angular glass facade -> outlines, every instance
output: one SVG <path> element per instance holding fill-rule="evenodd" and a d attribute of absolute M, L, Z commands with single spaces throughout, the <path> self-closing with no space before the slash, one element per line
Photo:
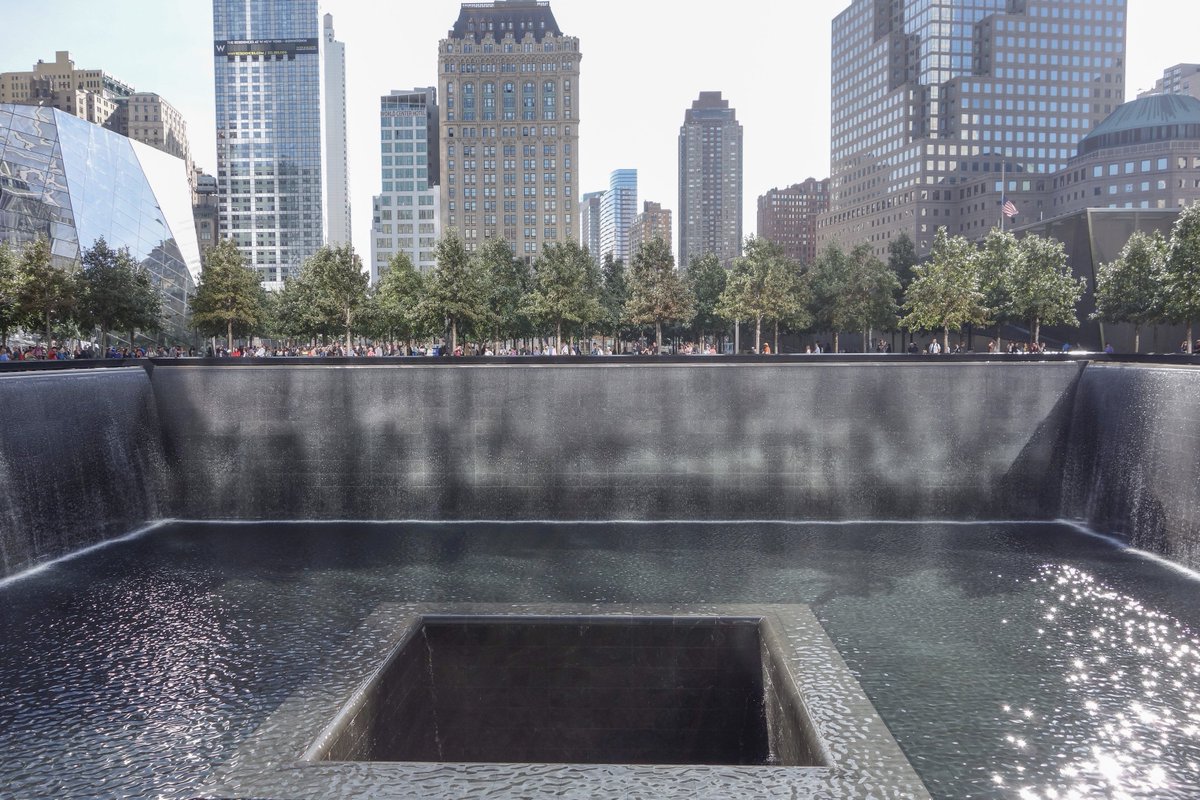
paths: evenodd
<path fill-rule="evenodd" d="M 322 177 L 321 26 L 316 0 L 214 0 L 214 50 L 220 234 L 233 240 L 268 286 L 278 287 L 286 276 L 297 274 L 303 261 L 324 243 L 324 197 Z"/>
<path fill-rule="evenodd" d="M 163 297 L 164 321 L 169 332 L 181 337 L 186 335 L 188 298 L 194 292 L 200 271 L 200 257 L 191 210 L 191 197 L 185 161 L 53 108 L 0 104 L 0 238 L 18 245 L 47 236 L 57 267 L 78 269 L 82 252 L 102 237 L 115 249 L 126 248 L 147 271 Z"/>

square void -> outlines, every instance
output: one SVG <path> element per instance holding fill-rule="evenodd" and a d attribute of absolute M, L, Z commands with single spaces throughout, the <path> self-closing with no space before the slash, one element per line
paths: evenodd
<path fill-rule="evenodd" d="M 370 679 L 343 708 L 307 756 L 323 762 L 377 762 L 533 764 L 622 764 L 829 767 L 826 753 L 765 620 L 751 617 L 554 617 L 422 615 Z"/>

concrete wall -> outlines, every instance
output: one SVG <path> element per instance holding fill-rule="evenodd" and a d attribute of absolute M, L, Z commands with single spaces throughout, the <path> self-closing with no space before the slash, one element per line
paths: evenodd
<path fill-rule="evenodd" d="M 132 368 L 44 373 L 9 373 L 0 376 L 0 577 L 136 529 L 147 522 L 164 516 L 163 490 L 166 467 L 162 455 L 159 426 L 149 378 L 143 369 Z"/>
<path fill-rule="evenodd" d="M 209 519 L 921 519 L 1053 518 L 1058 514 L 1059 463 L 1081 364 L 960 364 L 899 361 L 886 365 L 740 364 L 698 361 L 686 364 L 386 366 L 156 366 L 153 378 L 168 459 L 179 468 L 177 517 Z"/>
<path fill-rule="evenodd" d="M 1096 530 L 1125 535 L 1135 547 L 1162 555 L 1194 569 L 1200 569 L 1200 368 L 1140 367 L 1091 364 L 1082 377 L 1073 418 L 1063 483 L 1063 517 L 1085 521 Z"/>

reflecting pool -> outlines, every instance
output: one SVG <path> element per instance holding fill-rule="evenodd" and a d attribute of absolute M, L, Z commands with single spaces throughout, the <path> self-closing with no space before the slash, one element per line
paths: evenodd
<path fill-rule="evenodd" d="M 195 797 L 233 750 L 384 602 L 809 604 L 935 798 L 1193 798 L 1200 792 L 1200 584 L 1180 572 L 1063 525 L 963 524 L 326 524 L 227 525 L 176 523 L 49 568 L 0 588 L 0 792 L 17 797 Z"/>

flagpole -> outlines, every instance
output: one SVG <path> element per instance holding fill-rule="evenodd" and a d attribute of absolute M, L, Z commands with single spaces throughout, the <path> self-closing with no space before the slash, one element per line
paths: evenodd
<path fill-rule="evenodd" d="M 1005 227 L 1004 205 L 1006 196 L 1006 164 L 1002 155 L 1002 167 L 1001 190 L 1000 226 L 1000 231 L 1004 233 Z"/>

